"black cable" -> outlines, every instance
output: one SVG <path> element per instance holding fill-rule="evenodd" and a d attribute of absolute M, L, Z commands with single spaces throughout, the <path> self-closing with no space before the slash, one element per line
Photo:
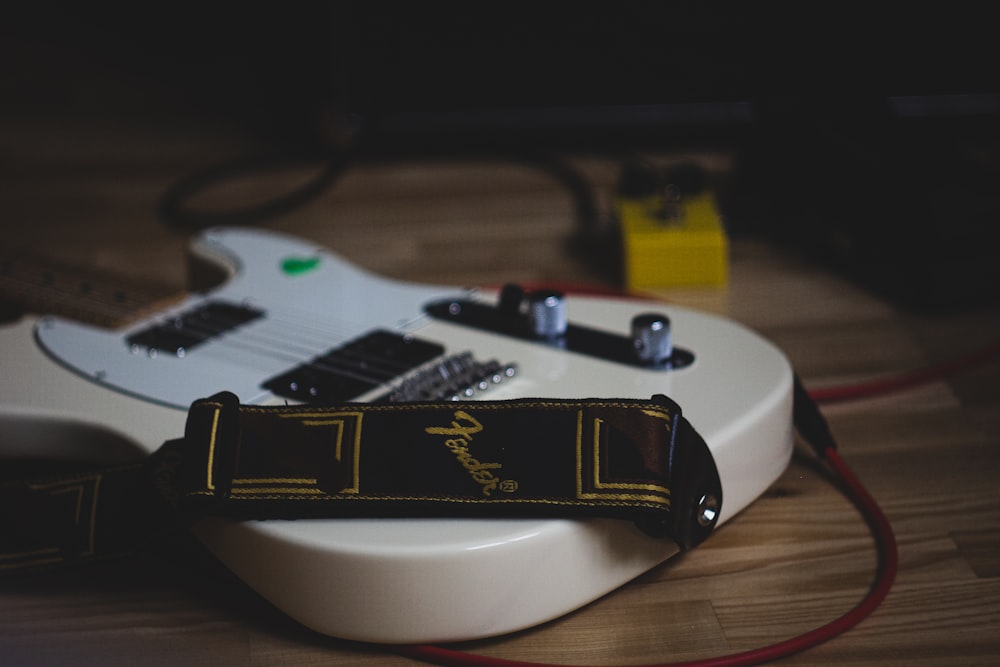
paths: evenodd
<path fill-rule="evenodd" d="M 159 217 L 170 226 L 187 231 L 196 231 L 213 226 L 252 226 L 289 213 L 313 200 L 329 189 L 356 160 L 361 152 L 356 147 L 336 150 L 263 154 L 227 160 L 212 165 L 181 179 L 169 187 L 159 200 L 157 210 Z M 189 206 L 190 199 L 235 179 L 286 166 L 295 166 L 317 162 L 323 165 L 315 177 L 299 188 L 274 199 L 247 207 L 218 211 L 200 210 Z M 493 156 L 510 162 L 529 165 L 548 175 L 563 185 L 572 198 L 579 237 L 593 241 L 602 226 L 602 217 L 592 187 L 587 179 L 568 162 L 548 153 L 531 152 Z"/>
<path fill-rule="evenodd" d="M 189 231 L 194 231 L 213 226 L 254 225 L 286 214 L 306 204 L 322 194 L 333 184 L 353 161 L 354 153 L 351 149 L 331 150 L 321 152 L 295 152 L 260 155 L 228 160 L 210 166 L 178 181 L 168 188 L 158 203 L 157 209 L 159 217 L 170 226 Z M 286 166 L 318 163 L 323 164 L 317 175 L 299 188 L 273 199 L 247 207 L 218 211 L 198 210 L 187 205 L 190 199 L 212 188 L 237 178 Z"/>

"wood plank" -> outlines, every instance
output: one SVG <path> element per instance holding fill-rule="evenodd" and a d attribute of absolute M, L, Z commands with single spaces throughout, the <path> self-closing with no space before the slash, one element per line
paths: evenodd
<path fill-rule="evenodd" d="M 901 570 L 886 605 L 851 633 L 781 663 L 791 665 L 990 665 L 1000 657 L 999 537 L 1000 533 L 1000 363 L 993 358 L 960 375 L 887 396 L 823 406 L 846 459 L 883 505 L 899 536 Z M 702 545 L 563 619 L 507 637 L 460 646 L 466 650 L 519 659 L 614 665 L 696 658 L 756 647 L 817 626 L 850 608 L 870 584 L 876 562 L 871 539 L 853 506 L 833 486 L 805 448 L 771 489 Z M 413 665 L 417 662 L 386 650 L 319 636 L 289 621 L 192 546 L 182 545 L 127 561 L 0 585 L 0 657 L 5 664 L 282 665 Z M 359 164 L 321 198 L 267 225 L 336 249 L 363 267 L 401 279 L 468 284 L 553 280 L 612 286 L 604 273 L 567 249 L 577 228 L 571 199 L 557 182 L 534 168 L 504 162 L 410 161 Z M 4 244 L 23 243 L 62 259 L 183 286 L 185 232 L 166 227 L 155 217 L 156 202 L 169 185 L 203 165 L 260 148 L 258 143 L 213 127 L 47 125 L 37 120 L 0 124 L 0 140 L 10 164 L 0 196 Z M 843 278 L 756 238 L 733 238 L 730 283 L 725 289 L 656 290 L 659 298 L 728 315 L 765 334 L 786 351 L 809 388 L 848 384 L 910 370 L 1000 341 L 1000 314 L 994 309 L 932 316 L 903 313 Z M 599 189 L 598 201 L 607 205 L 618 172 L 615 156 L 569 156 Z M 204 203 L 216 207 L 245 203 L 251 183 L 211 193 Z"/>

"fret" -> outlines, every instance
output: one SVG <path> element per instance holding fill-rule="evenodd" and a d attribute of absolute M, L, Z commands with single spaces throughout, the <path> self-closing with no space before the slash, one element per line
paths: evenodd
<path fill-rule="evenodd" d="M 170 287 L 150 281 L 137 281 L 80 266 L 62 264 L 38 254 L 26 252 L 7 252 L 0 260 L 0 300 L 6 305 L 12 305 L 22 310 L 39 314 L 57 315 L 105 328 L 123 327 L 183 296 Z"/>

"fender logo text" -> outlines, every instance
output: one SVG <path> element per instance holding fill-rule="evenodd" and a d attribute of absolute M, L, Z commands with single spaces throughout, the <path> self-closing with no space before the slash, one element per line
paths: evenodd
<path fill-rule="evenodd" d="M 517 489 L 517 482 L 513 480 L 502 480 L 493 472 L 502 469 L 501 463 L 482 462 L 472 456 L 469 450 L 474 435 L 482 431 L 483 427 L 479 421 L 463 410 L 456 410 L 450 426 L 425 428 L 426 434 L 448 436 L 444 443 L 451 451 L 473 479 L 481 485 L 483 495 L 488 497 L 499 487 L 501 491 L 512 492 Z"/>

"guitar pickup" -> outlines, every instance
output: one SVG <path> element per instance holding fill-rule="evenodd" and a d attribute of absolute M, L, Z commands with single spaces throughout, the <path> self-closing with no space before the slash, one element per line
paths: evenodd
<path fill-rule="evenodd" d="M 435 343 L 382 330 L 376 330 L 265 381 L 262 386 L 277 396 L 307 403 L 332 403 L 352 400 L 372 389 L 391 382 L 443 354 L 444 347 Z"/>
<path fill-rule="evenodd" d="M 146 328 L 127 337 L 127 342 L 134 351 L 145 348 L 152 354 L 163 352 L 183 358 L 188 351 L 205 342 L 263 316 L 265 311 L 247 306 L 218 301 L 208 301 L 175 316 Z"/>

